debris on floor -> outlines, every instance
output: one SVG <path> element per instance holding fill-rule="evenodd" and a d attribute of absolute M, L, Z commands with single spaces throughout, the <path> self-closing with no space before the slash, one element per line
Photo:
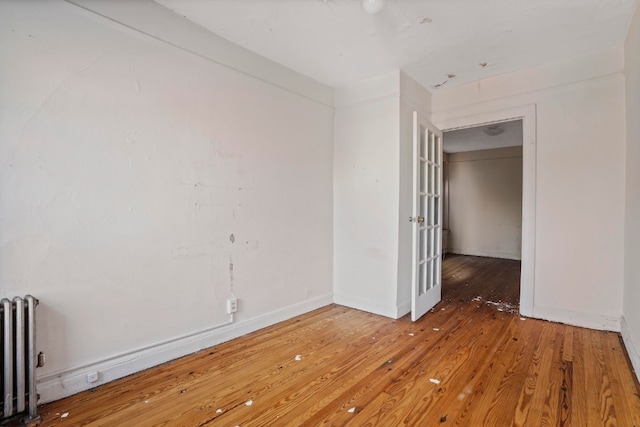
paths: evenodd
<path fill-rule="evenodd" d="M 245 402 L 246 407 L 247 406 L 251 406 L 253 403 L 253 401 L 251 400 L 249 400 Z"/>
<path fill-rule="evenodd" d="M 498 311 L 503 312 L 514 313 L 518 313 L 518 306 L 499 300 L 496 302 L 488 300 L 483 301 L 482 296 L 477 296 L 470 301 L 475 302 L 484 302 L 485 304 L 495 306 Z"/>
<path fill-rule="evenodd" d="M 518 307 L 512 304 L 511 304 L 504 302 L 499 301 L 497 302 L 490 301 L 486 301 L 486 304 L 495 306 L 496 307 L 498 311 L 502 311 L 510 313 L 517 313 L 518 311 Z"/>
<path fill-rule="evenodd" d="M 430 378 L 429 381 L 435 384 L 440 384 L 440 380 L 434 378 Z"/>
<path fill-rule="evenodd" d="M 353 413 L 355 412 L 355 407 L 353 407 L 347 410 L 349 411 L 346 412 Z"/>
<path fill-rule="evenodd" d="M 296 355 L 295 358 L 296 362 L 297 361 L 303 360 L 302 359 L 301 355 Z"/>

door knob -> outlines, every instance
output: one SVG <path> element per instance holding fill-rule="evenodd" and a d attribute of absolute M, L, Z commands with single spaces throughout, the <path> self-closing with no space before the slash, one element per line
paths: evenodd
<path fill-rule="evenodd" d="M 424 223 L 425 219 L 424 217 L 420 216 L 416 217 L 410 217 L 409 220 L 411 222 Z"/>

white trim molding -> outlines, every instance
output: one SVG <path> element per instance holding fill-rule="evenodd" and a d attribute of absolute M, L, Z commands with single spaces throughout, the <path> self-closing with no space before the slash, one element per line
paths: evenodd
<path fill-rule="evenodd" d="M 450 247 L 447 251 L 448 254 L 455 254 L 466 255 L 495 258 L 515 260 L 521 260 L 521 254 L 517 253 L 509 253 L 505 252 L 481 250 L 470 248 Z"/>
<path fill-rule="evenodd" d="M 463 110 L 446 113 L 446 119 L 439 119 L 436 112 L 432 118 L 433 123 L 443 132 L 495 123 L 517 120 L 522 120 L 523 132 L 523 171 L 522 214 L 522 254 L 520 296 L 520 311 L 522 315 L 532 317 L 534 312 L 535 278 L 535 238 L 536 222 L 535 218 L 536 210 L 536 105 L 531 104 L 511 108 L 470 115 Z"/>
<path fill-rule="evenodd" d="M 40 396 L 39 404 L 46 403 L 66 397 L 97 386 L 213 346 L 233 339 L 328 305 L 333 302 L 333 294 L 327 294 L 300 303 L 253 318 L 214 328 L 135 351 L 109 358 L 87 365 L 51 374 L 37 379 L 37 390 Z M 98 371 L 98 381 L 93 383 L 87 383 L 87 374 Z"/>
<path fill-rule="evenodd" d="M 133 31 L 147 36 L 149 40 L 159 42 L 238 72 L 333 109 L 334 89 L 328 86 L 236 44 L 217 35 L 192 22 L 162 5 L 151 0 L 139 0 L 135 2 L 113 2 L 97 0 L 64 0 L 69 4 L 105 19 L 125 30 Z"/>
<path fill-rule="evenodd" d="M 580 312 L 554 307 L 536 305 L 533 313 L 530 317 L 581 327 L 597 330 L 620 332 L 621 328 L 621 317 L 619 316 L 591 313 Z"/>
<path fill-rule="evenodd" d="M 411 311 L 411 300 L 410 300 L 399 303 L 398 302 L 396 316 L 395 318 L 398 319 L 410 313 Z"/>
<path fill-rule="evenodd" d="M 621 334 L 625 347 L 633 368 L 635 374 L 640 382 L 640 344 L 635 342 L 629 326 L 624 316 L 622 316 L 621 323 Z"/>
<path fill-rule="evenodd" d="M 363 298 L 350 295 L 340 294 L 334 294 L 334 303 L 347 307 L 394 319 L 398 319 L 406 314 L 411 310 L 406 311 L 406 306 L 399 307 L 395 305 L 382 305 L 363 299 Z"/>

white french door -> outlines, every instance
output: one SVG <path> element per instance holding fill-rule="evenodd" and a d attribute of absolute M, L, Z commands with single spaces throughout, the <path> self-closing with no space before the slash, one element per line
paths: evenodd
<path fill-rule="evenodd" d="M 411 220 L 413 229 L 412 268 L 412 321 L 417 320 L 441 300 L 442 225 L 442 206 L 443 202 L 442 191 L 442 162 L 443 156 L 442 133 L 414 110 L 413 119 L 414 128 L 413 137 L 413 207 Z"/>

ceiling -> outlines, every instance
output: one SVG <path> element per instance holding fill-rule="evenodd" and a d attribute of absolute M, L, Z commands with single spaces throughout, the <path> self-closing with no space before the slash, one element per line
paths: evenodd
<path fill-rule="evenodd" d="M 488 125 L 445 132 L 443 138 L 443 150 L 448 153 L 452 153 L 518 146 L 523 145 L 523 135 L 522 120 L 514 120 L 516 121 L 505 122 L 493 125 Z M 493 136 L 483 132 L 491 126 L 497 126 L 502 129 L 502 133 Z"/>
<path fill-rule="evenodd" d="M 387 0 L 382 11 L 374 15 L 365 13 L 359 0 L 154 0 L 166 7 L 222 37 L 329 86 L 334 87 L 401 69 L 431 91 L 454 86 L 491 76 L 621 46 L 624 41 L 636 0 Z"/>

